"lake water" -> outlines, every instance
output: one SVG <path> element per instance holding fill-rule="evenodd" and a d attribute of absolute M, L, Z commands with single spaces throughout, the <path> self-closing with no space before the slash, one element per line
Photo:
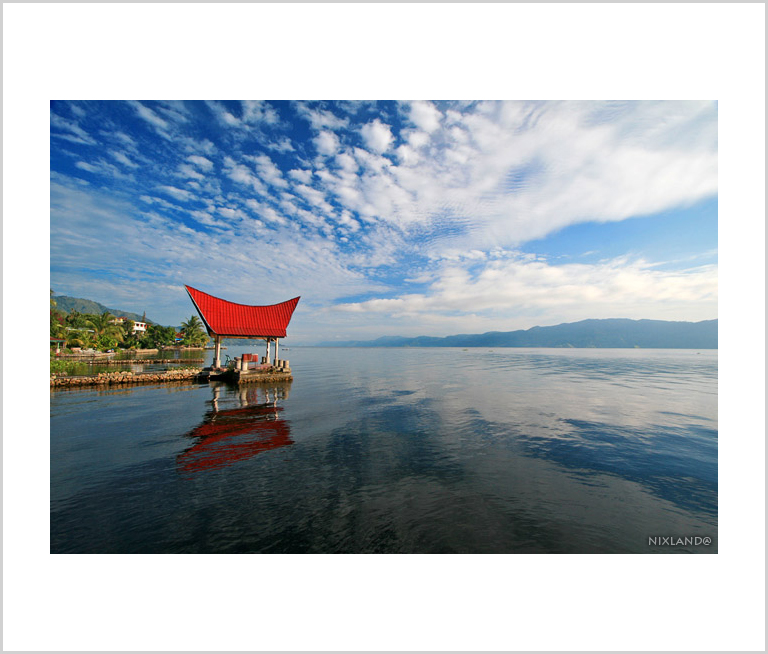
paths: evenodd
<path fill-rule="evenodd" d="M 293 384 L 236 387 L 211 383 L 51 391 L 51 552 L 188 553 L 581 553 L 717 552 L 717 350 L 420 349 L 294 348 L 280 350 L 280 356 L 291 361 Z M 231 346 L 226 352 L 234 357 L 244 349 Z"/>

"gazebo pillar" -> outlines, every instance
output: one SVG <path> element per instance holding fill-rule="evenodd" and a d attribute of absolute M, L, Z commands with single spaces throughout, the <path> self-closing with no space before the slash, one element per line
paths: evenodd
<path fill-rule="evenodd" d="M 266 340 L 267 344 L 266 349 L 266 362 L 269 364 L 271 360 L 270 352 L 271 350 L 271 340 L 272 339 L 268 338 Z"/>
<path fill-rule="evenodd" d="M 220 335 L 216 334 L 215 340 L 214 361 L 214 368 L 219 368 L 220 366 L 221 339 Z"/>
<path fill-rule="evenodd" d="M 277 366 L 278 362 L 278 354 L 279 342 L 279 338 L 275 338 L 275 350 L 274 365 Z"/>

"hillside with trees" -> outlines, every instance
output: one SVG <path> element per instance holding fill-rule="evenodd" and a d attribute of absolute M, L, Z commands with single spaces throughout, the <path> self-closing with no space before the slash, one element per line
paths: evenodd
<path fill-rule="evenodd" d="M 99 315 L 106 312 L 114 316 L 127 318 L 137 322 L 143 322 L 154 323 L 154 321 L 147 319 L 145 315 L 122 310 L 109 308 L 102 304 L 88 299 L 65 296 L 52 296 L 58 309 L 64 313 L 68 313 L 74 310 L 81 314 Z"/>
<path fill-rule="evenodd" d="M 83 349 L 91 349 L 103 351 L 122 349 L 156 349 L 176 346 L 195 347 L 204 347 L 209 339 L 199 318 L 194 315 L 182 323 L 179 327 L 158 325 L 137 314 L 120 311 L 115 314 L 98 303 L 77 298 L 55 297 L 51 292 L 50 305 L 50 338 L 62 341 L 64 350 Z M 134 322 L 147 322 L 147 329 L 143 332 L 134 330 Z M 98 310 L 92 312 L 79 310 L 76 306 Z M 61 306 L 58 301 L 63 298 L 67 299 Z M 123 323 L 118 318 L 127 318 Z M 71 303 L 74 298 L 79 303 Z"/>

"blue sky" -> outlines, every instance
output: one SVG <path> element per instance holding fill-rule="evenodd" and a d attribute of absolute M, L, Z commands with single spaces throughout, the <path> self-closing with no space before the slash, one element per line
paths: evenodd
<path fill-rule="evenodd" d="M 238 302 L 265 305 L 301 295 L 288 335 L 297 344 L 398 334 L 411 336 L 511 330 L 591 318 L 627 317 L 693 321 L 717 318 L 717 105 L 713 102 L 478 102 L 55 101 L 51 103 L 51 286 L 56 293 L 89 298 L 111 307 L 138 312 L 164 324 L 177 324 L 194 313 L 183 284 Z"/>

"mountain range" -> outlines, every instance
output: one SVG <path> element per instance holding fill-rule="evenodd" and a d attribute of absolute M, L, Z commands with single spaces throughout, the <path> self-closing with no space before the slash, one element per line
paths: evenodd
<path fill-rule="evenodd" d="M 105 311 L 117 317 L 124 317 L 136 321 L 142 321 L 142 315 L 118 309 L 113 309 L 94 301 L 86 299 L 67 296 L 53 296 L 52 298 L 56 303 L 56 308 L 65 313 L 75 310 L 80 313 L 97 314 L 103 314 Z M 145 319 L 146 323 L 155 324 L 152 320 Z"/>
<path fill-rule="evenodd" d="M 685 322 L 650 320 L 610 319 L 589 319 L 578 322 L 506 332 L 493 331 L 480 334 L 464 334 L 442 337 L 421 336 L 413 338 L 398 336 L 389 336 L 369 341 L 326 342 L 320 345 L 335 347 L 530 347 L 575 348 L 660 348 L 683 349 L 718 349 L 718 319 L 696 322 Z"/>

